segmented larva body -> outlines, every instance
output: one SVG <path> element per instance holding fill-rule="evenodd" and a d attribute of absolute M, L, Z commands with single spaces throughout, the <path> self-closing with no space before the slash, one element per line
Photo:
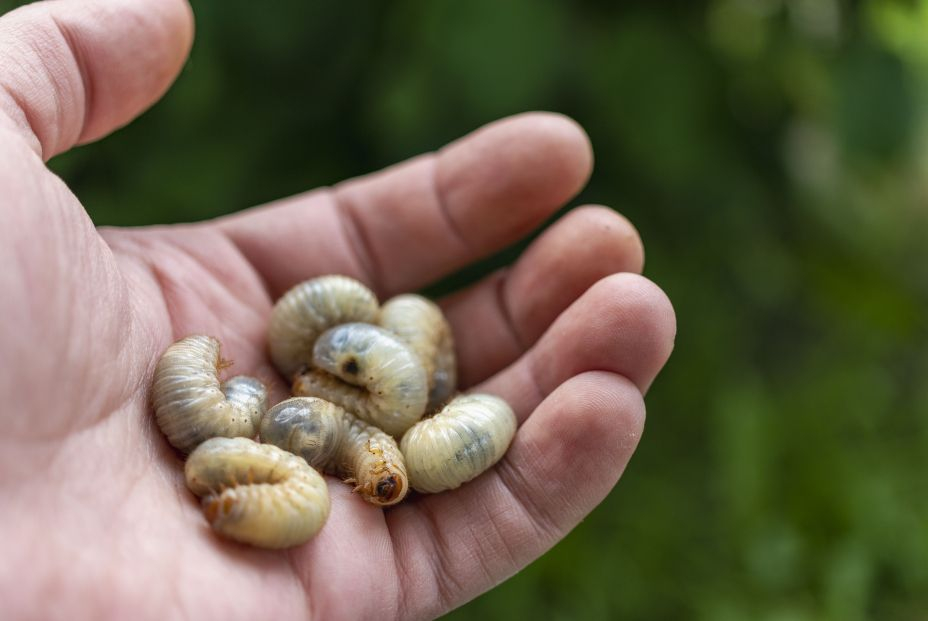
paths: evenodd
<path fill-rule="evenodd" d="M 402 456 L 395 440 L 377 428 L 367 424 L 337 405 L 321 399 L 309 397 L 296 397 L 281 402 L 267 411 L 261 422 L 260 433 L 262 442 L 268 442 L 302 457 L 312 466 L 338 476 L 355 485 L 354 491 L 359 492 L 366 501 L 382 506 L 396 504 L 404 498 L 408 490 L 408 480 Z"/>
<path fill-rule="evenodd" d="M 516 431 L 516 418 L 510 406 L 501 398 L 484 394 L 473 394 L 456 397 L 434 416 L 421 421 L 408 430 L 402 439 L 401 450 L 405 458 L 410 485 L 419 492 L 435 493 L 456 488 L 481 474 L 495 464 L 505 453 Z"/>
<path fill-rule="evenodd" d="M 263 445 L 246 438 L 213 438 L 201 444 L 188 458 L 185 467 L 186 483 L 192 492 L 200 497 L 205 517 L 217 533 L 234 540 L 264 548 L 286 548 L 304 543 L 322 528 L 330 512 L 330 500 L 324 478 L 302 459 L 273 445 Z"/>
<path fill-rule="evenodd" d="M 336 404 L 392 435 L 398 436 L 420 419 L 426 410 L 428 387 L 426 374 L 417 356 L 396 338 L 382 328 L 362 323 L 348 323 L 328 330 L 317 339 L 313 351 L 313 364 L 319 368 L 296 375 L 292 390 L 294 395 L 319 397 Z"/>
<path fill-rule="evenodd" d="M 260 420 L 267 407 L 267 391 L 259 380 L 244 376 L 238 376 L 220 384 L 218 373 L 225 364 L 220 357 L 220 343 L 213 337 L 197 335 L 184 338 L 171 345 L 162 356 L 155 370 L 152 389 L 152 400 L 158 424 L 172 445 L 187 454 L 202 442 L 212 437 L 254 437 Z"/>
<path fill-rule="evenodd" d="M 411 348 L 421 361 L 428 378 L 429 390 L 429 398 L 426 411 L 432 411 L 446 401 L 455 392 L 457 381 L 457 374 L 452 331 L 450 326 L 439 307 L 428 299 L 416 294 L 402 294 L 391 299 L 382 306 L 378 315 L 377 323 Z"/>
<path fill-rule="evenodd" d="M 344 439 L 344 426 L 341 422 L 339 412 L 344 410 L 324 400 L 311 397 L 295 397 L 285 400 L 268 409 L 261 421 L 259 431 L 261 442 L 272 444 L 301 457 L 312 467 L 321 471 L 326 470 L 332 462 Z"/>
<path fill-rule="evenodd" d="M 365 286 L 351 278 L 335 275 L 331 275 L 308 280 L 293 287 L 278 300 L 271 313 L 268 331 L 268 345 L 271 358 L 276 367 L 290 381 L 294 374 L 312 363 L 312 352 L 315 341 L 325 330 L 340 324 L 352 322 L 373 322 L 377 316 L 378 302 L 375 295 Z"/>

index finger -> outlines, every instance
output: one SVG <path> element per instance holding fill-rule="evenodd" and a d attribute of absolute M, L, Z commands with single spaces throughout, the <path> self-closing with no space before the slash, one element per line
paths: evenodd
<path fill-rule="evenodd" d="M 372 287 L 381 296 L 421 288 L 443 275 L 510 244 L 532 230 L 578 192 L 585 183 L 592 169 L 592 153 L 587 136 L 575 122 L 558 114 L 527 113 L 495 122 L 438 151 L 338 186 L 301 195 L 223 219 L 218 224 L 264 278 L 271 294 L 275 297 L 299 281 L 319 274 L 338 273 L 355 277 Z"/>

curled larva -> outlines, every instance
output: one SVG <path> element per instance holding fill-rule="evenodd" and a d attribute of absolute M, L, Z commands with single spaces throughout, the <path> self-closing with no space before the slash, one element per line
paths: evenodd
<path fill-rule="evenodd" d="M 244 376 L 235 377 L 220 385 L 218 371 L 225 365 L 220 356 L 220 343 L 210 336 L 195 335 L 184 338 L 171 345 L 162 356 L 155 370 L 152 388 L 152 400 L 158 424 L 172 445 L 186 454 L 206 439 L 217 436 L 230 437 L 242 436 L 251 438 L 255 435 L 260 419 L 267 407 L 267 391 L 259 380 Z"/>
<path fill-rule="evenodd" d="M 381 328 L 369 324 L 349 323 L 328 330 L 317 339 L 313 353 L 313 363 L 317 368 L 295 376 L 292 392 L 298 396 L 316 396 L 341 406 L 368 422 L 395 436 L 399 435 L 421 418 L 425 411 L 428 393 L 427 378 L 418 357 L 395 337 Z"/>
<path fill-rule="evenodd" d="M 408 481 L 402 456 L 394 439 L 377 428 L 367 424 L 338 406 L 322 399 L 307 397 L 296 397 L 284 401 L 269 409 L 262 420 L 260 428 L 261 441 L 273 444 L 302 457 L 312 466 L 336 475 L 355 485 L 354 491 L 373 504 L 384 506 L 401 502 L 408 490 Z"/>
<path fill-rule="evenodd" d="M 429 389 L 429 398 L 426 410 L 431 411 L 445 402 L 456 390 L 457 374 L 453 337 L 451 328 L 439 307 L 428 299 L 416 294 L 403 294 L 390 299 L 381 307 L 377 321 L 378 325 L 392 333 L 415 352 L 422 363 L 428 377 Z"/>
<path fill-rule="evenodd" d="M 406 432 L 402 439 L 401 450 L 405 458 L 410 485 L 419 492 L 434 493 L 455 488 L 476 477 L 496 463 L 506 451 L 516 431 L 516 418 L 510 406 L 501 398 L 484 394 L 472 394 L 456 397 L 435 415 L 418 423 Z"/>
<path fill-rule="evenodd" d="M 259 444 L 247 438 L 213 438 L 201 444 L 187 459 L 185 473 L 188 488 L 201 499 L 204 515 L 216 532 L 234 540 L 265 548 L 286 548 L 304 543 L 322 528 L 330 512 L 330 500 L 324 479 L 302 459 L 273 445 Z"/>
<path fill-rule="evenodd" d="M 375 295 L 365 286 L 351 278 L 335 275 L 331 275 L 308 280 L 293 287 L 276 302 L 271 314 L 268 331 L 268 347 L 271 359 L 277 368 L 289 381 L 295 373 L 312 363 L 313 345 L 321 333 L 336 325 L 352 322 L 374 322 L 378 308 L 378 302 Z"/>
<path fill-rule="evenodd" d="M 261 442 L 272 444 L 304 458 L 310 466 L 321 471 L 327 468 L 340 448 L 345 435 L 338 407 L 324 400 L 308 397 L 294 397 L 285 400 L 268 409 L 261 421 L 259 431 Z M 332 407 L 324 407 L 319 404 L 327 404 Z"/>

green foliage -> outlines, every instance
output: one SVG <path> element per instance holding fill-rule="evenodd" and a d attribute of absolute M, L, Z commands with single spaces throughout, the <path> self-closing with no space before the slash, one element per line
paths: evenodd
<path fill-rule="evenodd" d="M 199 220 L 364 173 L 440 145 L 494 118 L 528 109 L 558 109 L 587 127 L 597 154 L 597 170 L 579 202 L 611 204 L 639 226 L 648 250 L 647 275 L 667 290 L 680 317 L 677 350 L 648 397 L 650 418 L 643 443 L 615 492 L 561 544 L 518 576 L 448 617 L 499 619 L 911 620 L 928 610 L 928 325 L 928 107 L 928 1 L 734 0 L 617 3 L 591 0 L 276 2 L 196 0 L 198 38 L 190 61 L 170 94 L 144 117 L 111 138 L 54 160 L 53 166 L 84 201 L 97 224 L 135 224 Z M 436 291 L 458 287 L 513 257 L 518 248 L 438 285 Z"/>

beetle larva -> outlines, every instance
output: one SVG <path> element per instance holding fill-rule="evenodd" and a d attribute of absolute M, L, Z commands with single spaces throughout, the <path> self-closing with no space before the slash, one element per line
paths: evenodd
<path fill-rule="evenodd" d="M 304 543 L 320 530 L 329 515 L 330 501 L 324 478 L 302 459 L 273 445 L 263 445 L 246 438 L 213 438 L 202 443 L 189 457 L 184 468 L 188 488 L 201 499 L 204 515 L 216 532 L 237 541 L 265 548 L 286 548 Z"/>
<path fill-rule="evenodd" d="M 320 334 L 333 326 L 351 322 L 374 322 L 378 308 L 378 302 L 375 295 L 365 286 L 351 278 L 335 275 L 331 275 L 308 280 L 293 287 L 278 300 L 271 313 L 268 331 L 268 345 L 271 359 L 280 372 L 289 380 L 303 367 L 311 364 L 313 345 Z"/>
<path fill-rule="evenodd" d="M 431 411 L 446 401 L 455 392 L 457 378 L 453 339 L 451 328 L 439 307 L 428 299 L 415 294 L 402 294 L 391 299 L 382 306 L 378 315 L 378 324 L 395 335 L 418 355 L 427 374 L 429 385 L 429 400 L 426 410 Z"/>
<path fill-rule="evenodd" d="M 304 458 L 310 466 L 318 470 L 325 470 L 339 449 L 344 438 L 344 426 L 337 410 L 342 409 L 326 401 L 310 397 L 294 397 L 285 400 L 268 409 L 261 421 L 259 430 L 261 442 L 272 444 Z M 327 404 L 332 407 L 325 407 L 320 404 Z"/>
<path fill-rule="evenodd" d="M 432 493 L 453 489 L 481 474 L 496 463 L 506 451 L 516 431 L 516 418 L 508 404 L 501 398 L 484 394 L 472 394 L 456 397 L 435 415 L 418 423 L 408 430 L 402 439 L 401 450 L 405 458 L 410 484 L 418 492 Z"/>
<path fill-rule="evenodd" d="M 302 457 L 312 466 L 333 474 L 355 484 L 354 491 L 359 492 L 366 501 L 382 506 L 398 503 L 405 497 L 408 489 L 408 482 L 403 459 L 395 440 L 377 428 L 367 424 L 337 405 L 321 399 L 309 397 L 296 397 L 284 401 L 269 409 L 262 419 L 260 429 L 261 441 L 270 443 Z"/>
<path fill-rule="evenodd" d="M 392 435 L 398 436 L 421 418 L 425 411 L 428 393 L 425 371 L 414 353 L 393 336 L 381 328 L 367 324 L 349 323 L 328 330 L 317 339 L 313 353 L 313 362 L 318 368 L 295 376 L 292 393 L 299 396 L 316 396 L 337 404 Z"/>
<path fill-rule="evenodd" d="M 220 344 L 214 337 L 196 335 L 184 338 L 171 345 L 162 356 L 155 370 L 152 391 L 152 400 L 159 426 L 172 445 L 186 454 L 206 439 L 217 436 L 232 437 L 239 436 L 254 437 L 261 417 L 267 407 L 267 391 L 259 380 L 244 376 L 237 376 L 220 385 L 218 374 L 224 364 L 220 356 Z"/>

